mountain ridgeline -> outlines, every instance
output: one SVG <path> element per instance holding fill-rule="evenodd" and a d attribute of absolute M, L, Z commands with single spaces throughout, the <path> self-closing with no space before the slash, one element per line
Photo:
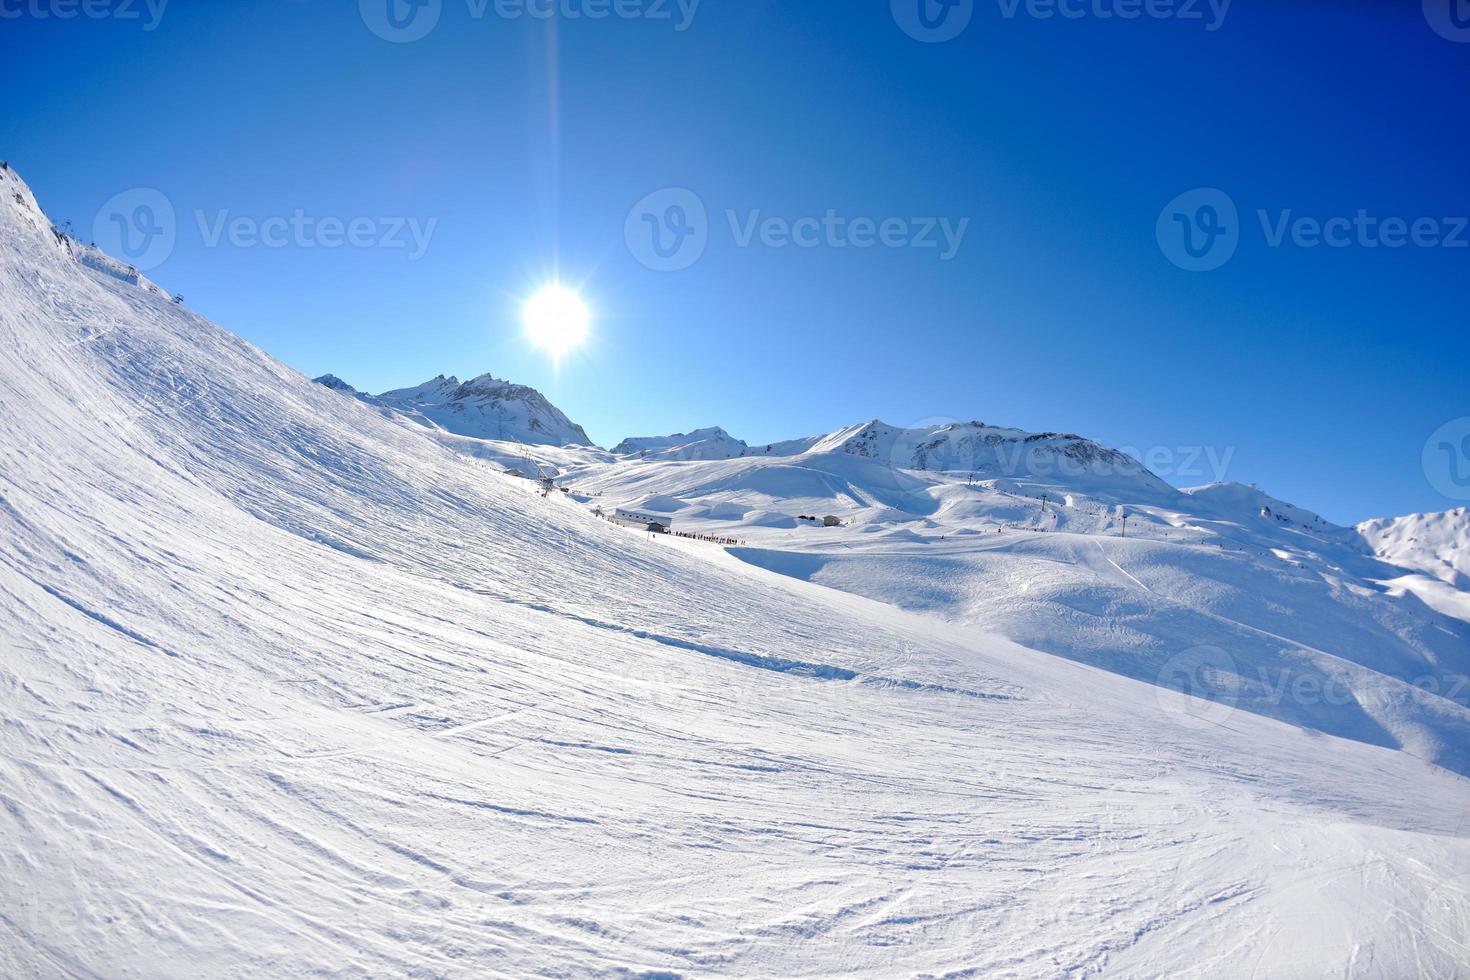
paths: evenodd
<path fill-rule="evenodd" d="M 377 396 L 359 391 L 330 373 L 315 380 L 319 383 L 368 403 L 389 409 L 423 424 L 472 438 L 555 446 L 592 446 L 586 432 L 534 388 L 494 378 L 487 373 L 463 382 L 455 377 L 442 375 L 417 386 L 383 392 Z"/>

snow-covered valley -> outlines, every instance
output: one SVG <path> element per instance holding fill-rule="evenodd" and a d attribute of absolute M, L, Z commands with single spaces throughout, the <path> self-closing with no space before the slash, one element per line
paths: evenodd
<path fill-rule="evenodd" d="M 1464 509 L 1342 527 L 1248 485 L 1223 482 L 1177 491 L 1126 455 L 1071 434 L 1031 433 L 969 421 L 904 430 L 874 420 L 824 435 L 752 447 L 716 427 L 677 436 L 627 439 L 610 453 L 593 447 L 510 444 L 437 433 L 444 445 L 529 476 L 555 475 L 567 498 L 598 514 L 623 509 L 660 518 L 677 532 L 740 541 L 731 554 L 761 568 L 941 618 L 959 627 L 1004 635 L 1030 647 L 1318 731 L 1403 750 L 1463 774 L 1470 771 L 1470 597 L 1465 591 L 1466 529 Z"/>
<path fill-rule="evenodd" d="M 1183 493 L 1087 440 L 962 425 L 940 439 L 873 424 L 742 453 L 724 430 L 695 433 L 701 449 L 647 442 L 626 456 L 581 446 L 564 426 L 551 447 L 451 431 L 435 413 L 458 396 L 397 395 L 413 412 L 314 383 L 142 282 L 76 260 L 13 171 L 0 171 L 0 908 L 0 973 L 19 976 L 893 976 L 1459 976 L 1470 964 L 1470 693 L 1452 689 L 1470 666 L 1470 634 L 1439 534 L 1338 529 L 1243 486 Z M 739 536 L 736 549 L 614 526 L 593 513 L 620 505 L 669 514 L 677 529 Z M 576 493 L 550 492 L 506 472 L 533 458 Z M 501 426 L 499 394 L 461 393 Z"/>

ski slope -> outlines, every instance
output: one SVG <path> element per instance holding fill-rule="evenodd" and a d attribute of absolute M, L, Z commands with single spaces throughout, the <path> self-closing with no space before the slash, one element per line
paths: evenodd
<path fill-rule="evenodd" d="M 13 171 L 0 171 L 0 957 L 4 976 L 893 976 L 1458 976 L 1470 968 L 1470 784 L 1404 752 L 1307 731 L 1054 656 L 982 627 L 964 627 L 758 567 L 715 548 L 627 532 L 443 443 L 433 431 L 315 384 L 157 292 L 75 261 Z"/>
<path fill-rule="evenodd" d="M 1143 681 L 1169 686 L 1316 731 L 1401 750 L 1464 774 L 1470 773 L 1470 599 L 1449 563 L 1461 555 L 1463 511 L 1389 524 L 1377 555 L 1369 555 L 1368 530 L 1336 527 L 1315 514 L 1242 484 L 1220 483 L 1177 491 L 1122 454 L 1071 435 L 1031 434 L 967 422 L 906 431 L 875 422 L 849 427 L 788 454 L 708 460 L 598 456 L 567 470 L 566 482 L 598 497 L 593 503 L 667 515 L 676 530 L 741 539 L 736 555 L 759 567 L 1014 639 L 1028 646 Z M 841 519 L 840 527 L 817 527 L 810 517 Z M 1432 566 L 1447 570 L 1438 579 L 1415 571 Z M 1424 556 L 1417 559 L 1403 551 L 1414 540 Z"/>

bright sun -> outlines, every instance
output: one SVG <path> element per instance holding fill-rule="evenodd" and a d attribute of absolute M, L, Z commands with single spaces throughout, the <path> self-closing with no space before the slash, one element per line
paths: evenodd
<path fill-rule="evenodd" d="M 544 287 L 526 302 L 523 311 L 523 320 L 527 336 L 532 342 L 557 358 L 584 342 L 587 336 L 590 318 L 588 307 L 575 292 L 559 284 L 552 284 Z"/>

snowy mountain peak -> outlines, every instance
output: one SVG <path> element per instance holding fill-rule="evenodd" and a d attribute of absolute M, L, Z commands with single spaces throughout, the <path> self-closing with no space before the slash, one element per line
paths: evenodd
<path fill-rule="evenodd" d="M 0 200 L 8 210 L 39 232 L 50 235 L 50 222 L 40 207 L 28 185 L 6 162 L 0 162 Z"/>
<path fill-rule="evenodd" d="M 811 452 L 843 453 L 886 462 L 896 468 L 921 471 L 972 472 L 982 477 L 1087 476 L 1137 481 L 1160 488 L 1164 485 L 1132 457 L 1076 435 L 1060 433 L 1029 433 L 1019 429 L 993 426 L 979 421 L 946 423 L 912 428 L 895 427 L 877 419 L 842 429 L 815 442 Z"/>
<path fill-rule="evenodd" d="M 752 446 L 716 426 L 668 436 L 626 438 L 613 448 L 614 455 L 654 461 L 716 461 L 750 457 L 780 458 L 794 463 L 799 456 L 816 465 L 822 457 L 853 457 L 896 470 L 958 474 L 981 480 L 1003 479 L 1094 487 L 1127 487 L 1151 493 L 1176 493 L 1130 456 L 1076 435 L 1061 433 L 1034 433 L 972 421 L 903 428 L 874 419 L 841 428 L 826 435 Z"/>
<path fill-rule="evenodd" d="M 504 397 L 507 392 L 515 392 L 524 397 L 545 400 L 538 391 L 527 386 L 517 385 L 506 380 L 495 378 L 491 373 L 486 373 L 457 384 L 454 396 L 459 398 L 478 397 L 492 398 Z M 452 385 L 455 380 L 452 376 L 446 381 Z"/>
<path fill-rule="evenodd" d="M 1377 519 L 1359 523 L 1354 529 L 1376 556 L 1399 566 L 1424 572 L 1456 588 L 1470 590 L 1470 509 L 1462 507 L 1438 513 L 1414 514 L 1402 517 Z"/>
<path fill-rule="evenodd" d="M 690 460 L 713 460 L 735 458 L 747 455 L 751 450 L 745 441 L 736 439 L 721 427 L 713 426 L 667 436 L 643 437 L 629 437 L 611 450 L 616 455 L 637 455 L 644 458 Z"/>
<path fill-rule="evenodd" d="M 331 389 L 342 393 L 355 395 L 360 393 L 354 387 L 332 374 L 327 374 L 314 379 L 315 383 L 322 385 Z"/>
<path fill-rule="evenodd" d="M 453 397 L 453 393 L 459 388 L 461 383 L 457 377 L 441 374 L 428 381 L 416 386 L 384 392 L 377 396 L 378 399 L 416 403 L 446 401 Z"/>
<path fill-rule="evenodd" d="M 360 392 L 330 373 L 317 379 L 318 383 L 406 416 L 425 425 L 472 438 L 562 446 L 592 446 L 583 428 L 574 423 L 536 389 L 496 378 L 487 372 L 462 383 L 456 376 L 442 374 L 417 386 L 389 391 L 375 396 Z"/>

